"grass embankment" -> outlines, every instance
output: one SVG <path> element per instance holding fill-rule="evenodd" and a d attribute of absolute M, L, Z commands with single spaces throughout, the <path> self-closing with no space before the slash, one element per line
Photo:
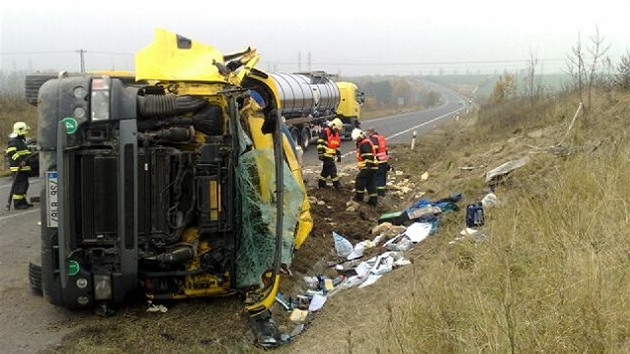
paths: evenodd
<path fill-rule="evenodd" d="M 475 124 L 466 132 L 458 125 L 443 133 L 447 147 L 437 156 L 429 170 L 439 170 L 445 175 L 461 166 L 490 161 L 486 166 L 495 167 L 509 157 L 518 158 L 527 155 L 532 159 L 526 166 L 513 172 L 505 183 L 497 186 L 496 193 L 502 205 L 487 211 L 487 224 L 481 228 L 487 236 L 483 242 L 459 242 L 449 246 L 452 236 L 432 241 L 442 244 L 432 256 L 418 258 L 404 298 L 392 299 L 396 305 L 391 307 L 384 343 L 373 343 L 384 352 L 429 353 L 534 353 L 618 353 L 630 351 L 630 327 L 629 276 L 630 242 L 628 242 L 630 186 L 630 144 L 627 139 L 630 107 L 630 98 L 627 93 L 599 93 L 585 115 L 578 115 L 572 130 L 568 129 L 579 101 L 573 97 L 532 106 L 523 101 L 481 110 Z M 444 184 L 474 191 L 484 183 L 482 176 L 461 180 L 462 174 L 455 172 L 455 177 Z M 566 138 L 564 144 L 572 154 L 555 155 L 542 150 Z M 438 235 L 456 235 L 457 229 L 447 230 Z"/>
<path fill-rule="evenodd" d="M 26 101 L 23 96 L 15 95 L 16 96 L 6 95 L 0 95 L 0 133 L 3 138 L 0 143 L 3 157 L 9 137 L 13 129 L 13 124 L 18 121 L 22 121 L 27 123 L 32 129 L 31 134 L 33 137 L 36 133 L 37 115 L 37 111 L 36 107 L 29 105 Z M 10 174 L 10 171 L 5 167 L 4 158 L 0 164 L 0 176 L 6 176 Z"/>
<path fill-rule="evenodd" d="M 368 120 L 376 118 L 385 117 L 398 114 L 419 111 L 427 108 L 420 105 L 412 105 L 397 107 L 385 107 L 381 106 L 377 107 L 373 107 L 368 105 L 364 105 L 362 109 L 362 120 Z"/>

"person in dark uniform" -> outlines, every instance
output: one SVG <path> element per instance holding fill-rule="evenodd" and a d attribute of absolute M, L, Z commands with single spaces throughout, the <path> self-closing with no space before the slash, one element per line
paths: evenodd
<path fill-rule="evenodd" d="M 367 204 L 375 206 L 377 205 L 378 199 L 376 184 L 377 161 L 376 156 L 376 150 L 370 138 L 362 130 L 355 128 L 352 132 L 352 138 L 356 143 L 356 154 L 359 171 L 355 180 L 355 193 L 354 200 L 358 202 L 364 201 L 365 192 L 367 189 L 368 199 Z"/>
<path fill-rule="evenodd" d="M 7 145 L 6 153 L 10 164 L 10 169 L 13 175 L 14 180 L 13 185 L 13 193 L 12 198 L 15 209 L 27 209 L 34 206 L 28 202 L 27 193 L 29 186 L 29 175 L 32 167 L 28 164 L 28 159 L 31 153 L 26 144 L 26 135 L 30 129 L 26 123 L 22 122 L 16 122 L 13 127 L 13 132 L 9 137 L 9 141 Z"/>
<path fill-rule="evenodd" d="M 332 185 L 337 189 L 341 188 L 340 179 L 337 172 L 336 162 L 341 162 L 341 153 L 340 149 L 341 141 L 340 132 L 343 127 L 343 122 L 338 118 L 334 118 L 320 133 L 317 142 L 318 159 L 324 163 L 318 180 L 318 188 L 324 188 L 328 186 L 328 177 L 332 181 Z"/>
<path fill-rule="evenodd" d="M 389 170 L 389 156 L 386 137 L 376 132 L 374 128 L 370 127 L 366 131 L 372 142 L 375 146 L 377 152 L 378 168 L 376 176 L 377 192 L 379 196 L 385 196 L 386 192 L 387 173 Z"/>

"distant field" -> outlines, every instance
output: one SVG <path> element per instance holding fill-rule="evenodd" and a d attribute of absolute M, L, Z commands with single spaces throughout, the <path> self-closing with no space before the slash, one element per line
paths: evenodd
<path fill-rule="evenodd" d="M 429 76 L 421 77 L 424 79 L 440 84 L 457 89 L 462 92 L 474 95 L 479 98 L 487 98 L 491 94 L 496 82 L 500 79 L 501 74 L 493 74 L 491 75 L 451 75 Z M 561 90 L 571 79 L 569 75 L 565 74 L 549 74 L 545 75 L 536 75 L 536 87 L 543 86 L 547 92 L 551 92 Z M 514 74 L 518 85 L 517 93 L 522 95 L 525 91 L 525 79 L 523 75 Z"/>

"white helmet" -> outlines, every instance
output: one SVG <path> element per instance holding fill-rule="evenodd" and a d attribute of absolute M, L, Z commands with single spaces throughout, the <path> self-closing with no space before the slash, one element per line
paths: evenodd
<path fill-rule="evenodd" d="M 356 141 L 360 139 L 361 138 L 365 137 L 365 136 L 364 132 L 360 129 L 359 128 L 355 128 L 351 133 L 351 136 L 354 141 Z"/>
<path fill-rule="evenodd" d="M 334 118 L 329 124 L 330 127 L 339 131 L 343 129 L 343 122 L 338 118 Z"/>
<path fill-rule="evenodd" d="M 13 132 L 18 135 L 25 135 L 30 129 L 30 128 L 26 123 L 22 122 L 16 122 L 13 126 Z"/>

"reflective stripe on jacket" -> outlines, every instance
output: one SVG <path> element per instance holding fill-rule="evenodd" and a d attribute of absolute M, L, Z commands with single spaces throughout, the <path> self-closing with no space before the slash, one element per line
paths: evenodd
<path fill-rule="evenodd" d="M 370 138 L 376 149 L 376 156 L 379 162 L 387 162 L 389 157 L 388 158 L 387 141 L 385 136 L 377 133 L 373 133 Z"/>
<path fill-rule="evenodd" d="M 28 158 L 31 153 L 26 144 L 23 136 L 17 136 L 10 139 L 7 145 L 6 154 L 8 155 L 10 163 L 10 169 L 12 172 L 23 171 L 30 171 L 31 167 L 27 165 L 20 167 L 20 163 Z"/>
<path fill-rule="evenodd" d="M 369 168 L 372 169 L 377 169 L 376 149 L 370 138 L 363 138 L 362 140 L 358 141 L 357 146 L 356 155 L 359 169 Z"/>
<path fill-rule="evenodd" d="M 320 133 L 318 140 L 317 145 L 318 154 L 322 154 L 327 157 L 334 157 L 338 154 L 338 150 L 341 144 L 341 141 L 339 132 L 329 127 L 325 127 Z"/>

